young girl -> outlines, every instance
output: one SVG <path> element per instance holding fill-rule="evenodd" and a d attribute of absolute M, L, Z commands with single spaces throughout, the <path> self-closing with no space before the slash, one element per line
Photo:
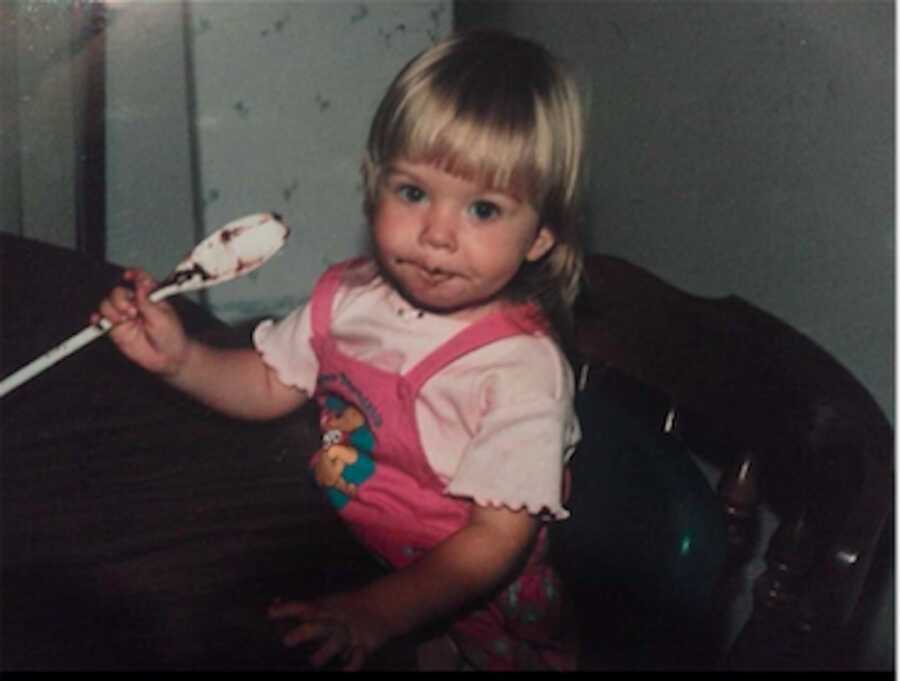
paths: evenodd
<path fill-rule="evenodd" d="M 488 669 L 573 668 L 560 633 L 561 592 L 546 554 L 546 522 L 566 518 L 563 489 L 566 462 L 578 440 L 579 428 L 573 409 L 573 376 L 562 347 L 580 274 L 576 213 L 583 131 L 579 101 L 572 80 L 541 46 L 500 32 L 478 31 L 451 36 L 414 59 L 391 84 L 374 118 L 364 159 L 365 211 L 371 227 L 372 256 L 332 266 L 318 282 L 308 304 L 278 322 L 264 321 L 254 332 L 255 349 L 216 349 L 186 337 L 171 305 L 147 301 L 155 282 L 138 269 L 126 273 L 134 289 L 115 288 L 98 311 L 118 325 L 110 336 L 126 356 L 203 402 L 238 418 L 263 419 L 285 415 L 313 397 L 321 406 L 322 448 L 312 457 L 311 470 L 336 509 L 363 543 L 395 570 L 357 591 L 326 596 L 311 602 L 275 602 L 268 616 L 292 622 L 284 644 L 311 642 L 316 667 L 334 661 L 352 670 L 389 639 L 448 621 L 447 632 L 422 650 L 450 653 L 460 666 Z"/>

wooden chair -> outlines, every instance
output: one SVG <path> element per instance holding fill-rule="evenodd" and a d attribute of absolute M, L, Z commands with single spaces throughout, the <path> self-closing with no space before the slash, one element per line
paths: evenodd
<path fill-rule="evenodd" d="M 836 360 L 804 335 L 738 297 L 707 299 L 689 295 L 636 266 L 613 256 L 591 255 L 586 262 L 586 289 L 577 306 L 577 349 L 585 365 L 579 407 L 585 438 L 573 461 L 572 518 L 555 526 L 552 537 L 558 563 L 577 604 L 581 634 L 581 668 L 805 669 L 855 669 L 861 638 L 877 597 L 874 584 L 893 563 L 893 429 L 870 395 Z M 752 579 L 750 616 L 735 623 L 733 603 Z M 760 527 L 763 517 L 771 517 L 778 529 Z M 764 568 L 752 574 L 754 555 Z M 739 632 L 729 636 L 729 621 Z"/>

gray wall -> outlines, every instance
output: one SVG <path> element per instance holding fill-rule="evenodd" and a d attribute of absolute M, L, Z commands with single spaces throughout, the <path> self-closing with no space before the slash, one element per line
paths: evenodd
<path fill-rule="evenodd" d="M 457 24 L 498 26 L 541 41 L 571 64 L 590 100 L 589 250 L 625 257 L 691 293 L 707 296 L 737 294 L 788 322 L 827 349 L 865 384 L 893 422 L 894 418 L 894 27 L 894 4 L 875 0 L 762 2 L 643 0 L 575 2 L 497 1 L 457 2 Z M 894 669 L 894 570 L 882 586 L 881 605 L 865 648 L 863 663 L 869 669 Z M 731 633 L 747 615 L 751 597 L 747 589 L 736 610 Z M 765 568 L 760 555 L 747 570 L 748 578 Z M 766 512 L 763 531 L 770 534 L 775 520 Z"/>
<path fill-rule="evenodd" d="M 78 158 L 83 140 L 78 118 L 84 101 L 80 95 L 87 73 L 85 44 L 78 39 L 82 28 L 80 17 L 74 16 L 66 3 L 35 2 L 26 0 L 0 0 L 0 231 L 15 234 L 69 248 L 76 247 L 75 225 L 78 211 Z"/>
<path fill-rule="evenodd" d="M 359 170 L 368 123 L 386 86 L 404 63 L 450 30 L 453 9 L 449 0 L 409 1 L 260 0 L 239 2 L 222 0 L 168 0 L 161 2 L 133 2 L 112 4 L 108 36 L 108 259 L 124 264 L 141 264 L 160 277 L 204 234 L 246 214 L 271 210 L 281 213 L 293 231 L 286 247 L 263 268 L 245 278 L 208 291 L 208 303 L 215 314 L 229 322 L 257 316 L 281 316 L 303 301 L 326 264 L 358 254 L 365 236 Z"/>
<path fill-rule="evenodd" d="M 700 296 L 739 295 L 787 321 L 831 352 L 868 387 L 892 421 L 894 416 L 894 5 L 884 1 L 696 2 L 630 0 L 617 2 L 458 2 L 460 21 L 491 23 L 537 38 L 573 64 L 591 98 L 590 247 L 643 265 L 674 284 Z"/>
<path fill-rule="evenodd" d="M 138 265 L 163 278 L 202 235 L 194 211 L 193 152 L 188 104 L 185 5 L 180 1 L 112 3 L 107 9 L 106 120 L 106 182 L 107 260 L 124 265 Z"/>

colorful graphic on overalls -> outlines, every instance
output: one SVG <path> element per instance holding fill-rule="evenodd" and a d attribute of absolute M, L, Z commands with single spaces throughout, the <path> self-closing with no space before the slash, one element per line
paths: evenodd
<path fill-rule="evenodd" d="M 321 413 L 322 447 L 313 457 L 312 465 L 316 480 L 325 490 L 327 498 L 338 509 L 343 508 L 357 493 L 359 485 L 373 475 L 376 466 L 371 455 L 374 445 L 374 436 L 362 412 L 355 406 L 335 396 L 331 395 L 325 398 Z"/>

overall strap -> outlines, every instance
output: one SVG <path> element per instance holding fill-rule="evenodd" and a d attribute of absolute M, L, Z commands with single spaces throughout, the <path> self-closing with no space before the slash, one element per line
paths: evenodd
<path fill-rule="evenodd" d="M 523 305 L 518 307 L 504 308 L 488 315 L 468 326 L 428 355 L 405 374 L 404 378 L 414 394 L 435 374 L 456 360 L 474 350 L 500 340 L 517 335 L 535 335 L 539 333 L 546 333 L 546 324 L 537 307 L 532 305 Z"/>
<path fill-rule="evenodd" d="M 349 269 L 365 262 L 366 258 L 356 258 L 333 265 L 326 270 L 315 284 L 310 300 L 311 312 L 311 324 L 313 336 L 323 338 L 328 334 L 331 325 L 331 320 L 334 297 L 343 280 L 344 273 Z"/>

